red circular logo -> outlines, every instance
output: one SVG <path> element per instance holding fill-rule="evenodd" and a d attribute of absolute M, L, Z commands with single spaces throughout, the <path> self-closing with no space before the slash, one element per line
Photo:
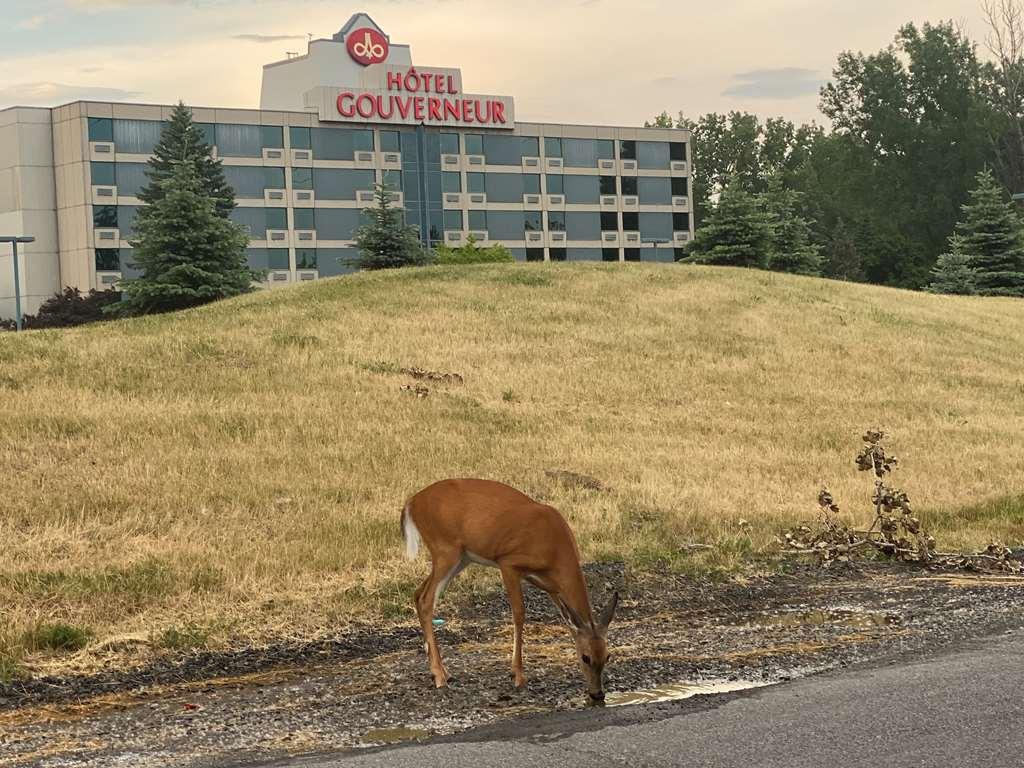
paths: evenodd
<path fill-rule="evenodd" d="M 375 28 L 363 27 L 350 33 L 346 39 L 347 50 L 354 60 L 364 66 L 383 62 L 387 59 L 389 51 L 389 44 L 387 38 Z"/>

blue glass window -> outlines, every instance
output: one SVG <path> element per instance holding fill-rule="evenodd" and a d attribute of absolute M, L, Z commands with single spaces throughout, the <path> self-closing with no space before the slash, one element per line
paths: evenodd
<path fill-rule="evenodd" d="M 294 208 L 293 213 L 294 228 L 297 230 L 315 230 L 314 215 L 314 208 Z"/>
<path fill-rule="evenodd" d="M 668 169 L 670 162 L 670 154 L 669 143 L 663 142 L 639 141 L 637 144 L 637 160 L 638 168 L 643 169 Z"/>
<path fill-rule="evenodd" d="M 226 124 L 216 124 L 216 141 L 219 157 L 250 157 L 257 158 L 262 157 L 262 148 L 263 150 L 261 127 L 254 125 Z"/>
<path fill-rule="evenodd" d="M 600 213 L 596 212 L 588 212 L 572 211 L 565 214 L 567 238 L 573 240 L 598 241 L 601 237 Z"/>
<path fill-rule="evenodd" d="M 563 184 L 566 203 L 579 204 L 596 204 L 599 200 L 600 189 L 598 176 L 586 175 L 566 175 L 563 179 Z"/>
<path fill-rule="evenodd" d="M 119 119 L 113 121 L 113 139 L 118 153 L 151 154 L 160 138 L 165 123 L 158 121 L 136 120 L 123 120 Z"/>
<path fill-rule="evenodd" d="M 141 163 L 117 163 L 115 168 L 116 182 L 119 196 L 137 197 L 142 190 L 149 184 L 149 179 L 146 173 L 149 165 Z"/>
<path fill-rule="evenodd" d="M 356 229 L 366 222 L 359 209 L 332 209 L 316 208 L 315 213 L 315 228 L 318 240 L 352 240 Z"/>
<path fill-rule="evenodd" d="M 116 184 L 115 177 L 115 164 L 107 162 L 90 162 L 90 168 L 91 184 L 94 186 L 112 186 Z"/>
<path fill-rule="evenodd" d="M 638 177 L 638 187 L 639 203 L 647 205 L 666 205 L 671 203 L 671 183 L 669 178 L 665 177 L 641 177 Z"/>
<path fill-rule="evenodd" d="M 520 211 L 499 211 L 489 210 L 487 214 L 487 228 L 490 238 L 496 240 L 523 240 L 525 229 L 524 213 Z"/>
<path fill-rule="evenodd" d="M 308 150 L 312 148 L 311 139 L 311 130 L 307 127 L 292 126 L 289 130 L 290 145 L 292 149 Z"/>
<path fill-rule="evenodd" d="M 88 120 L 88 135 L 89 141 L 104 142 L 109 142 L 113 141 L 113 120 L 108 118 L 89 117 Z"/>
<path fill-rule="evenodd" d="M 356 200 L 356 191 L 374 189 L 376 179 L 374 170 L 350 169 L 316 168 L 313 174 L 315 195 L 318 200 Z"/>
<path fill-rule="evenodd" d="M 459 135 L 456 133 L 442 133 L 440 136 L 440 145 L 439 150 L 441 154 L 457 155 L 460 153 L 459 146 Z"/>
<path fill-rule="evenodd" d="M 478 134 L 467 134 L 464 136 L 465 148 L 465 153 L 468 155 L 480 155 L 484 154 L 483 145 L 483 136 Z"/>

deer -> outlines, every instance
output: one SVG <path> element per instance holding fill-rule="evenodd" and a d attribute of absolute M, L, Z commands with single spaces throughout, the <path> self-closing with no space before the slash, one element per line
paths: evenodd
<path fill-rule="evenodd" d="M 439 651 L 433 625 L 435 605 L 450 583 L 471 563 L 499 569 L 511 608 L 513 627 L 511 674 L 516 689 L 526 685 L 522 656 L 525 613 L 522 586 L 524 580 L 547 593 L 571 635 L 590 698 L 596 703 L 604 702 L 604 669 L 608 659 L 607 632 L 620 598 L 617 591 L 596 619 L 592 611 L 575 538 L 567 520 L 553 507 L 538 502 L 507 484 L 483 479 L 448 479 L 431 484 L 408 499 L 401 514 L 401 528 L 407 559 L 415 560 L 422 542 L 431 557 L 431 572 L 415 592 L 415 607 L 422 630 L 431 673 L 437 688 L 446 687 L 449 678 Z"/>

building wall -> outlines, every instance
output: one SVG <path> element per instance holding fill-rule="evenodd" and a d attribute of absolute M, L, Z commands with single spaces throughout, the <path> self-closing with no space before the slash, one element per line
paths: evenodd
<path fill-rule="evenodd" d="M 55 189 L 53 169 L 53 144 L 50 109 L 14 108 L 0 111 L 0 235 L 33 235 L 37 242 L 19 245 L 19 262 L 23 313 L 34 313 L 42 302 L 54 294 L 59 286 L 58 236 L 55 208 Z M 0 246 L 0 317 L 9 318 L 15 315 L 15 304 L 11 247 L 5 244 Z"/>
<path fill-rule="evenodd" d="M 513 131 L 414 129 L 407 127 L 321 122 L 310 112 L 194 108 L 194 119 L 207 133 L 239 198 L 233 218 L 251 229 L 249 264 L 267 271 L 270 286 L 346 273 L 355 254 L 352 237 L 377 182 L 400 186 L 396 201 L 406 209 L 407 220 L 435 242 L 458 246 L 471 235 L 479 241 L 502 243 L 520 260 L 672 261 L 673 250 L 691 240 L 689 132 L 676 130 L 519 123 Z M 78 102 L 49 110 L 8 110 L 0 113 L 0 130 L 17 139 L 0 141 L 0 210 L 0 223 L 40 237 L 28 265 L 27 312 L 62 287 L 105 288 L 132 274 L 131 220 L 142 203 L 136 196 L 145 179 L 145 164 L 171 110 L 169 106 Z M 11 269 L 0 260 L 0 302 Z M 656 245 L 644 242 L 653 238 L 671 241 Z"/>

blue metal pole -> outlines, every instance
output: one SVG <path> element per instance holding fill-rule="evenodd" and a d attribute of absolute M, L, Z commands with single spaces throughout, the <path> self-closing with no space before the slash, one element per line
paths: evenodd
<path fill-rule="evenodd" d="M 12 242 L 13 255 L 14 277 L 15 311 L 16 330 L 20 332 L 22 329 L 22 316 L 20 294 L 20 280 L 18 258 L 18 244 L 16 240 Z"/>

